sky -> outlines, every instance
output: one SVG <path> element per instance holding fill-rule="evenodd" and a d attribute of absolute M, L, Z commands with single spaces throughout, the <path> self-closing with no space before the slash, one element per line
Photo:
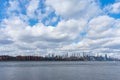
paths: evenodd
<path fill-rule="evenodd" d="M 0 0 L 0 55 L 41 55 L 43 56 L 48 54 L 52 54 L 63 55 L 67 53 L 71 54 L 76 53 L 81 53 L 85 52 L 86 54 L 89 53 L 89 55 L 103 55 L 107 54 L 110 56 L 120 58 L 120 0 Z"/>

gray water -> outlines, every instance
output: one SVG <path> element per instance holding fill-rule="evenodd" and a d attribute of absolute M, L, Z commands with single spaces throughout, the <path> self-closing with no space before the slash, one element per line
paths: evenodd
<path fill-rule="evenodd" d="M 120 80 L 120 62 L 76 62 L 78 61 L 70 62 L 48 62 L 44 61 L 46 62 L 0 62 L 0 80 Z"/>

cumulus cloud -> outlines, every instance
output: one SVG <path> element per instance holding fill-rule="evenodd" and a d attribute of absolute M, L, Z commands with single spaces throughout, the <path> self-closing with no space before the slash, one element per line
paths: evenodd
<path fill-rule="evenodd" d="M 57 14 L 63 16 L 65 18 L 78 18 L 82 17 L 83 18 L 88 19 L 99 14 L 101 11 L 99 7 L 98 5 L 97 7 L 97 2 L 96 4 L 94 0 L 78 0 L 80 1 L 76 0 L 69 0 L 71 1 L 67 0 L 50 0 L 52 1 L 47 0 L 46 3 L 46 5 L 48 5 L 54 9 L 56 13 Z"/>
<path fill-rule="evenodd" d="M 30 1 L 27 7 L 27 16 L 31 18 L 34 18 L 35 14 L 36 16 L 35 12 L 39 6 L 39 0 L 30 0 Z"/>
<path fill-rule="evenodd" d="M 0 49 L 0 53 L 3 54 L 7 53 L 13 55 L 34 55 L 32 54 L 38 55 L 38 54 L 42 55 L 50 53 L 54 53 L 58 54 L 63 53 L 68 53 L 66 52 L 72 53 L 87 52 L 95 55 L 97 53 L 103 54 L 109 53 L 109 55 L 113 55 L 113 54 L 117 55 L 120 45 L 120 19 L 116 19 L 106 14 L 104 14 L 104 10 L 101 9 L 99 4 L 94 0 L 47 0 L 43 1 L 42 9 L 38 7 L 40 7 L 41 1 L 37 0 L 30 0 L 25 6 L 25 10 L 23 11 L 27 13 L 26 14 L 22 14 L 22 9 L 20 6 L 20 1 L 11 1 L 9 2 L 10 6 L 9 5 L 7 10 L 6 8 L 6 12 L 9 12 L 8 17 L 4 18 L 0 23 L 0 34 L 1 32 L 0 39 Z M 108 10 L 114 13 L 119 13 L 119 3 L 115 3 L 115 4 L 110 5 L 105 8 L 104 9 Z M 48 25 L 47 26 L 44 24 L 46 19 L 51 20 L 55 25 L 56 26 Z M 33 22 L 29 22 L 30 18 L 34 20 L 38 19 L 38 21 L 33 25 L 28 24 L 30 23 L 35 23 Z M 56 20 L 59 16 L 60 20 Z M 20 12 L 21 13 L 16 13 L 16 11 Z M 13 15 L 14 13 L 19 15 Z"/>
<path fill-rule="evenodd" d="M 18 1 L 9 1 L 9 8 L 8 6 L 7 11 L 10 15 L 12 13 L 10 12 L 19 11 L 20 11 L 20 9 Z"/>
<path fill-rule="evenodd" d="M 21 22 L 20 18 L 16 17 L 13 18 L 12 18 L 13 21 L 10 20 L 12 19 L 8 19 L 6 21 L 6 18 L 3 22 L 4 26 L 6 26 L 5 31 L 7 32 L 6 34 L 8 33 L 9 36 L 12 37 L 13 40 L 18 41 L 16 40 L 22 41 L 27 43 L 31 43 L 39 41 L 50 42 L 56 43 L 57 42 L 68 42 L 73 40 L 78 37 L 80 32 L 82 32 L 86 25 L 86 22 L 83 20 L 73 20 L 73 19 L 71 20 L 58 22 L 60 23 L 56 26 L 58 27 L 47 26 L 49 27 L 43 25 L 43 24 L 40 23 L 39 25 L 39 23 L 31 27 L 32 26 L 29 26 L 22 21 Z M 66 29 L 66 30 L 64 29 L 65 27 Z"/>
<path fill-rule="evenodd" d="M 112 39 L 111 40 L 107 42 L 102 46 L 107 47 L 111 49 L 119 49 L 120 47 L 119 48 L 120 44 L 120 37 Z"/>
<path fill-rule="evenodd" d="M 116 3 L 106 6 L 104 9 L 106 12 L 114 14 L 120 14 L 120 2 L 116 2 Z"/>
<path fill-rule="evenodd" d="M 113 51 L 110 51 L 118 48 L 119 48 L 119 37 L 120 37 L 118 33 L 119 33 L 120 29 L 120 27 L 117 26 L 119 26 L 118 22 L 119 24 L 119 18 L 118 20 L 108 16 L 99 16 L 97 17 L 92 19 L 89 23 L 89 30 L 86 36 L 86 39 L 85 39 L 79 43 L 84 44 L 87 44 L 87 47 L 92 49 L 94 51 L 99 50 L 99 52 L 104 52 L 100 49 L 102 48 L 103 49 L 108 49 L 103 51 L 105 52 L 103 53 L 109 53 Z M 84 46 L 86 45 L 82 45 Z M 113 52 L 114 54 L 114 51 Z"/>
<path fill-rule="evenodd" d="M 12 17 L 8 19 L 4 19 L 2 23 L 3 27 L 3 31 L 6 36 L 9 36 L 12 41 L 11 41 L 12 46 L 15 46 L 19 48 L 17 49 L 20 49 L 24 53 L 29 50 L 28 54 L 32 52 L 29 51 L 34 50 L 35 52 L 37 48 L 38 49 L 41 51 L 43 49 L 52 49 L 54 51 L 55 48 L 58 48 L 63 46 L 69 44 L 75 40 L 84 29 L 87 23 L 86 21 L 82 19 L 78 20 L 73 19 L 69 20 L 64 20 L 60 22 L 59 23 L 56 27 L 50 26 L 45 26 L 44 24 L 40 23 L 37 24 L 33 26 L 28 25 L 27 23 L 23 22 L 21 18 L 17 17 Z M 6 40 L 2 40 L 5 41 L 7 44 L 7 41 Z M 13 44 L 12 42 L 13 40 L 14 42 Z M 3 46 L 3 41 L 2 44 Z M 43 52 L 46 53 L 48 52 Z M 66 31 L 65 29 L 66 27 Z M 17 52 L 16 54 L 18 54 Z"/>
<path fill-rule="evenodd" d="M 91 21 L 89 23 L 89 30 L 87 36 L 87 37 L 91 38 L 95 39 L 93 38 L 98 38 L 99 39 L 100 38 L 113 36 L 112 35 L 113 32 L 111 30 L 115 23 L 115 22 L 114 18 L 107 16 L 98 16 L 98 17 L 91 19 Z"/>

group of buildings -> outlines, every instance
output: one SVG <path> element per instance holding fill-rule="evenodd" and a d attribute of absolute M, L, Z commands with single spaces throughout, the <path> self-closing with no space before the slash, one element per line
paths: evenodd
<path fill-rule="evenodd" d="M 72 55 L 68 56 L 68 54 L 63 55 L 65 56 L 61 55 L 63 56 L 57 55 L 52 54 L 50 55 L 51 54 L 44 56 L 46 57 L 40 56 L 15 56 L 1 55 L 0 57 L 0 61 L 120 61 L 120 59 L 109 57 L 108 57 L 106 53 L 105 56 L 93 56 L 85 55 L 81 56 L 77 55 Z"/>

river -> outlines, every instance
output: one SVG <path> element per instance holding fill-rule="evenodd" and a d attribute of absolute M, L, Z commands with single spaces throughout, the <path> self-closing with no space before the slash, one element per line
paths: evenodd
<path fill-rule="evenodd" d="M 10 62 L 0 62 L 0 80 L 120 80 L 120 62 L 111 61 L 109 62 L 100 61 L 102 62 L 92 61 L 94 62 L 87 61 L 89 62 L 83 61 L 64 61 L 42 61 L 34 62 L 36 61 L 30 62 L 20 62 L 12 61 Z"/>

